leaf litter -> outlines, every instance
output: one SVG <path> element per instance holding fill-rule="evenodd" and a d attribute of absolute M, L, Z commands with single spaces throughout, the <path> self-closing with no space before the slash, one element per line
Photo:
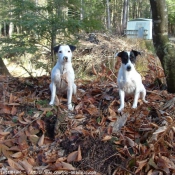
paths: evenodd
<path fill-rule="evenodd" d="M 46 76 L 35 78 L 16 78 L 0 76 L 0 80 L 4 87 L 0 104 L 0 169 L 19 171 L 28 174 L 37 171 L 42 173 L 58 171 L 63 174 L 64 170 L 68 172 L 79 171 L 89 172 L 93 171 L 100 175 L 141 174 L 175 174 L 175 108 L 174 103 L 175 95 L 169 93 L 153 82 L 157 78 L 162 78 L 162 72 L 154 72 L 154 66 L 149 63 L 150 70 L 144 77 L 143 83 L 146 85 L 147 93 L 146 97 L 149 102 L 147 105 L 140 101 L 137 109 L 131 109 L 133 98 L 127 97 L 126 102 L 126 106 L 123 113 L 119 114 L 117 110 L 119 106 L 119 100 L 118 89 L 116 83 L 116 73 L 111 72 L 104 63 L 102 66 L 103 71 L 97 71 L 93 65 L 93 69 L 96 79 L 89 81 L 78 79 L 76 83 L 78 87 L 77 97 L 73 97 L 74 112 L 67 111 L 66 102 L 66 96 L 58 96 L 59 102 L 59 106 L 49 107 L 50 94 L 49 87 L 50 77 Z M 154 58 L 150 55 L 150 59 Z"/>

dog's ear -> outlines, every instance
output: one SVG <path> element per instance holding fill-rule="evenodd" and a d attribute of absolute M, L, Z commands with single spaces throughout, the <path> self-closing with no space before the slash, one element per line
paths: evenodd
<path fill-rule="evenodd" d="M 141 53 L 137 51 L 133 50 L 131 51 L 133 52 L 135 56 L 141 55 Z"/>
<path fill-rule="evenodd" d="M 57 53 L 59 49 L 60 45 L 56 46 L 53 48 L 55 54 L 56 53 Z"/>
<path fill-rule="evenodd" d="M 72 52 L 76 49 L 76 47 L 72 45 L 69 45 L 70 48 Z"/>
<path fill-rule="evenodd" d="M 120 52 L 115 56 L 122 57 L 122 55 L 124 51 Z"/>

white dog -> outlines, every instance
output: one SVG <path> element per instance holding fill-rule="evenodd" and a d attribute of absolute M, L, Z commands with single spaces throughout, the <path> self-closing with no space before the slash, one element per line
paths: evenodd
<path fill-rule="evenodd" d="M 58 59 L 56 64 L 53 68 L 51 72 L 51 82 L 50 86 L 51 94 L 51 100 L 49 104 L 53 106 L 55 102 L 56 92 L 57 91 L 61 94 L 66 92 L 67 90 L 67 102 L 68 108 L 69 110 L 73 110 L 72 101 L 72 94 L 76 94 L 76 90 L 77 88 L 74 82 L 75 77 L 74 72 L 71 61 L 72 57 L 72 53 L 76 48 L 75 46 L 67 45 L 61 45 L 54 47 L 54 52 L 58 54 Z"/>
<path fill-rule="evenodd" d="M 120 57 L 122 62 L 122 64 L 119 70 L 118 75 L 117 81 L 119 89 L 120 103 L 120 107 L 117 112 L 121 112 L 124 108 L 124 104 L 125 94 L 134 94 L 134 101 L 132 107 L 133 108 L 137 108 L 138 98 L 139 100 L 140 95 L 142 96 L 142 100 L 146 103 L 148 102 L 145 99 L 146 94 L 146 90 L 143 84 L 142 83 L 141 75 L 136 71 L 135 66 L 136 57 L 140 54 L 141 56 L 140 52 L 133 50 L 131 52 L 127 52 L 123 51 L 116 54 L 116 56 Z"/>

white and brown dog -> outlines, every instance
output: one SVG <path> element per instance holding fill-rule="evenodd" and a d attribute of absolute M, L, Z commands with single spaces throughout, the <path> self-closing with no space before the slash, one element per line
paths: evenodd
<path fill-rule="evenodd" d="M 58 54 L 58 59 L 56 64 L 53 68 L 51 72 L 51 82 L 50 86 L 51 94 L 51 100 L 49 104 L 52 105 L 54 105 L 56 96 L 56 91 L 61 94 L 67 92 L 67 105 L 69 110 L 73 110 L 72 101 L 72 94 L 76 94 L 77 87 L 76 86 L 74 82 L 75 76 L 71 61 L 72 57 L 72 53 L 76 48 L 75 46 L 69 45 L 60 45 L 55 47 L 54 48 L 54 52 Z"/>
<path fill-rule="evenodd" d="M 133 50 L 129 51 L 131 52 L 127 52 L 123 51 L 116 54 L 116 56 L 120 57 L 122 62 L 121 66 L 118 73 L 117 83 L 119 88 L 120 104 L 120 108 L 119 106 L 118 112 L 121 112 L 124 108 L 124 104 L 125 94 L 134 94 L 134 101 L 132 107 L 133 108 L 137 108 L 137 107 L 138 100 L 141 94 L 142 99 L 146 104 L 147 102 L 145 99 L 146 94 L 146 90 L 143 84 L 142 83 L 141 75 L 136 71 L 135 66 L 136 57 L 140 54 L 141 56 L 140 52 Z"/>

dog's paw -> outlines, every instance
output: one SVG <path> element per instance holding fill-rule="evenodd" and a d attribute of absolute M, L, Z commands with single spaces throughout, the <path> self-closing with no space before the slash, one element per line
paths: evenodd
<path fill-rule="evenodd" d="M 143 103 L 148 103 L 148 101 L 146 100 L 142 100 L 145 102 Z"/>
<path fill-rule="evenodd" d="M 68 104 L 68 110 L 73 111 L 74 109 L 75 108 L 71 105 L 73 104 Z"/>
<path fill-rule="evenodd" d="M 53 106 L 55 104 L 52 102 L 50 102 L 49 105 Z"/>
<path fill-rule="evenodd" d="M 122 107 L 121 106 L 118 110 L 118 113 L 122 112 L 124 108 Z"/>
<path fill-rule="evenodd" d="M 135 109 L 137 108 L 137 105 L 133 104 L 132 108 Z"/>

